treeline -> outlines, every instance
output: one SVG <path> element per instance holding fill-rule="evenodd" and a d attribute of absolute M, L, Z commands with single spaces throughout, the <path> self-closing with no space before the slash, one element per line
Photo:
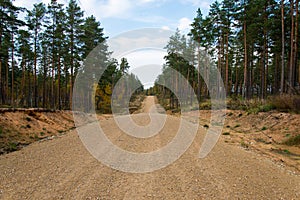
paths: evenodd
<path fill-rule="evenodd" d="M 106 42 L 107 38 L 104 34 L 99 21 L 93 16 L 84 17 L 84 13 L 81 9 L 76 0 L 70 0 L 68 5 L 60 4 L 56 0 L 52 0 L 50 4 L 46 5 L 42 3 L 34 4 L 32 10 L 28 10 L 24 8 L 16 7 L 11 0 L 2 0 L 0 3 L 0 105 L 10 107 L 33 107 L 57 109 L 70 109 L 73 95 L 72 93 L 76 75 L 83 67 L 85 59 L 90 52 L 98 45 Z M 109 93 L 114 83 L 125 73 L 127 73 L 128 63 L 125 62 L 127 69 L 121 68 L 116 60 L 110 57 L 111 53 L 105 48 L 101 49 L 103 63 L 111 63 L 109 69 L 104 73 L 96 89 L 96 108 L 100 109 L 100 100 L 107 99 L 105 94 Z M 22 20 L 18 18 L 19 13 L 26 16 Z M 137 82 L 140 80 L 134 77 Z"/>
<path fill-rule="evenodd" d="M 299 95 L 300 74 L 299 53 L 299 0 L 283 1 L 268 0 L 238 1 L 224 0 L 220 2 L 216 1 L 210 7 L 209 14 L 204 18 L 200 9 L 198 9 L 188 36 L 183 35 L 178 31 L 171 37 L 169 43 L 166 47 L 168 54 L 165 58 L 166 62 L 162 75 L 157 80 L 159 83 L 161 79 L 170 79 L 171 75 L 168 69 L 171 68 L 177 70 L 188 80 L 194 91 L 198 99 L 209 97 L 209 93 L 204 80 L 214 85 L 217 90 L 221 86 L 215 71 L 218 69 L 224 82 L 224 88 L 228 96 L 235 97 L 239 96 L 245 99 L 257 98 L 262 99 L 266 99 L 268 95 L 287 94 L 294 94 Z M 176 107 L 176 98 L 172 97 L 172 93 L 157 83 L 153 90 L 166 98 L 166 94 L 171 100 L 171 107 Z M 178 77 L 174 76 L 169 83 L 176 86 L 181 83 L 177 82 Z M 202 76 L 196 72 L 196 68 L 201 72 Z M 192 104 L 193 98 L 188 102 Z"/>

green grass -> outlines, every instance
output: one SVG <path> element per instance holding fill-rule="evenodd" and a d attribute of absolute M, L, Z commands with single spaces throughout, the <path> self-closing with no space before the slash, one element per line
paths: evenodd
<path fill-rule="evenodd" d="M 264 128 L 263 126 L 261 130 L 263 131 L 267 130 L 267 127 L 264 126 Z"/>
<path fill-rule="evenodd" d="M 17 144 L 13 142 L 10 142 L 8 145 L 8 150 L 10 151 L 14 151 L 18 150 Z"/>
<path fill-rule="evenodd" d="M 282 151 L 287 154 L 291 154 L 291 152 L 289 150 L 285 149 Z"/>
<path fill-rule="evenodd" d="M 291 137 L 282 144 L 284 144 L 289 146 L 300 145 L 300 135 L 296 135 L 296 136 Z"/>

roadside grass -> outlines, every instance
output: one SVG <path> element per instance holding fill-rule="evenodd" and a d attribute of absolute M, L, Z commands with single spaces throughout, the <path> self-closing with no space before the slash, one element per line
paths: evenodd
<path fill-rule="evenodd" d="M 246 149 L 250 148 L 248 147 L 250 146 L 246 143 L 245 142 L 244 140 L 241 140 L 240 144 L 241 146 L 242 147 Z"/>
<path fill-rule="evenodd" d="M 247 112 L 247 114 L 256 114 L 260 112 L 268 112 L 274 110 L 285 112 L 300 113 L 300 95 L 273 95 L 264 100 L 262 100 L 258 98 L 257 97 L 252 99 L 248 100 L 243 99 L 241 96 L 233 96 L 227 99 L 227 108 L 234 110 L 243 110 Z"/>
<path fill-rule="evenodd" d="M 263 131 L 267 130 L 267 127 L 263 126 L 261 129 L 261 131 Z"/>
<path fill-rule="evenodd" d="M 300 134 L 289 138 L 285 141 L 284 140 L 283 144 L 290 146 L 300 145 Z"/>

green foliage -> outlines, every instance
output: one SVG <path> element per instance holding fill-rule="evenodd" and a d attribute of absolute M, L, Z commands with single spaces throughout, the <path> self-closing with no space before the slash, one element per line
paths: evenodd
<path fill-rule="evenodd" d="M 10 151 L 10 152 L 18 150 L 18 147 L 16 143 L 14 142 L 9 142 L 8 145 L 8 151 Z"/>
<path fill-rule="evenodd" d="M 298 135 L 291 137 L 283 143 L 283 144 L 291 146 L 298 145 L 300 145 L 300 136 L 298 133 Z"/>
<path fill-rule="evenodd" d="M 266 128 L 265 126 L 260 129 L 263 131 L 267 130 L 267 126 Z"/>

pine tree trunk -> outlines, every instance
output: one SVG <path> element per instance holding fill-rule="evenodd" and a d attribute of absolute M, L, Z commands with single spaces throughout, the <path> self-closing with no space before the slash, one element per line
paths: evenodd
<path fill-rule="evenodd" d="M 2 61 L 0 57 L 0 102 L 1 106 L 3 103 L 3 97 L 2 82 Z M 1 45 L 1 40 L 0 43 Z M 1 47 L 0 50 L 1 52 Z"/>
<path fill-rule="evenodd" d="M 284 18 L 284 0 L 281 0 L 281 18 L 282 34 L 282 44 L 281 61 L 281 79 L 280 92 L 281 96 L 284 92 L 285 73 L 285 55 L 284 57 L 285 53 L 285 35 Z"/>
<path fill-rule="evenodd" d="M 200 71 L 200 47 L 198 44 L 198 54 L 197 56 L 198 64 L 197 79 L 198 83 L 197 94 L 197 98 L 200 103 L 201 97 L 201 86 Z"/>
<path fill-rule="evenodd" d="M 11 104 L 14 108 L 15 107 L 14 98 L 14 34 L 12 30 L 12 47 L 11 66 L 12 70 L 11 77 Z"/>
<path fill-rule="evenodd" d="M 23 107 L 26 105 L 24 105 L 25 89 L 25 80 L 26 76 L 25 78 L 26 74 L 26 63 L 25 58 L 23 58 L 21 64 L 22 62 L 22 76 L 21 87 L 22 95 L 21 102 L 22 102 L 21 106 Z"/>
<path fill-rule="evenodd" d="M 294 67 L 294 39 L 295 41 L 294 34 L 295 29 L 294 24 L 294 1 L 292 0 L 290 0 L 290 7 L 291 23 L 291 27 L 290 44 L 290 59 L 289 68 L 290 66 L 289 73 L 289 93 L 292 93 L 292 90 L 294 86 L 294 74 L 295 76 Z"/>
<path fill-rule="evenodd" d="M 6 78 L 5 83 L 6 81 L 5 90 L 5 103 L 8 104 L 9 104 L 9 82 L 8 84 L 9 80 L 9 65 L 7 60 L 6 63 Z"/>
<path fill-rule="evenodd" d="M 294 66 L 295 72 L 297 67 L 298 67 L 298 74 L 299 74 L 298 79 L 298 83 L 300 83 L 300 65 L 298 66 L 298 44 L 299 38 L 298 34 L 299 26 L 299 0 L 296 0 L 296 7 L 295 11 L 296 9 L 295 25 L 295 49 L 294 62 Z"/>
<path fill-rule="evenodd" d="M 3 87 L 2 78 L 2 57 L 0 57 L 0 104 L 3 104 L 3 99 L 4 101 L 3 96 L 3 89 L 2 85 Z M 0 28 L 0 52 L 2 52 L 2 31 L 3 33 L 1 26 Z"/>
<path fill-rule="evenodd" d="M 43 103 L 43 108 L 46 108 L 46 85 L 47 71 L 47 66 L 46 68 L 47 64 L 46 54 L 45 56 L 46 53 L 44 53 L 43 64 L 43 100 L 42 105 Z"/>
<path fill-rule="evenodd" d="M 34 91 L 33 89 L 34 93 L 34 107 L 37 107 L 37 31 L 35 28 L 34 43 L 34 72 L 33 83 Z"/>
<path fill-rule="evenodd" d="M 58 80 L 57 78 L 58 84 L 58 95 L 57 100 L 58 98 L 57 102 L 58 100 L 58 109 L 61 110 L 61 68 L 60 59 L 60 55 L 58 55 L 58 69 L 57 67 L 58 73 L 57 71 L 58 75 Z"/>
<path fill-rule="evenodd" d="M 247 53 L 247 34 L 246 27 L 247 29 L 246 22 L 245 20 L 244 23 L 244 28 L 243 26 L 244 32 L 244 96 L 247 100 L 248 98 L 248 92 L 249 94 L 248 87 L 248 69 L 247 64 L 248 66 Z"/>
<path fill-rule="evenodd" d="M 229 49 L 229 36 L 227 32 L 226 37 L 226 58 L 225 73 L 225 80 L 226 94 L 229 95 L 230 95 L 231 87 L 229 83 L 229 51 L 228 53 Z"/>

